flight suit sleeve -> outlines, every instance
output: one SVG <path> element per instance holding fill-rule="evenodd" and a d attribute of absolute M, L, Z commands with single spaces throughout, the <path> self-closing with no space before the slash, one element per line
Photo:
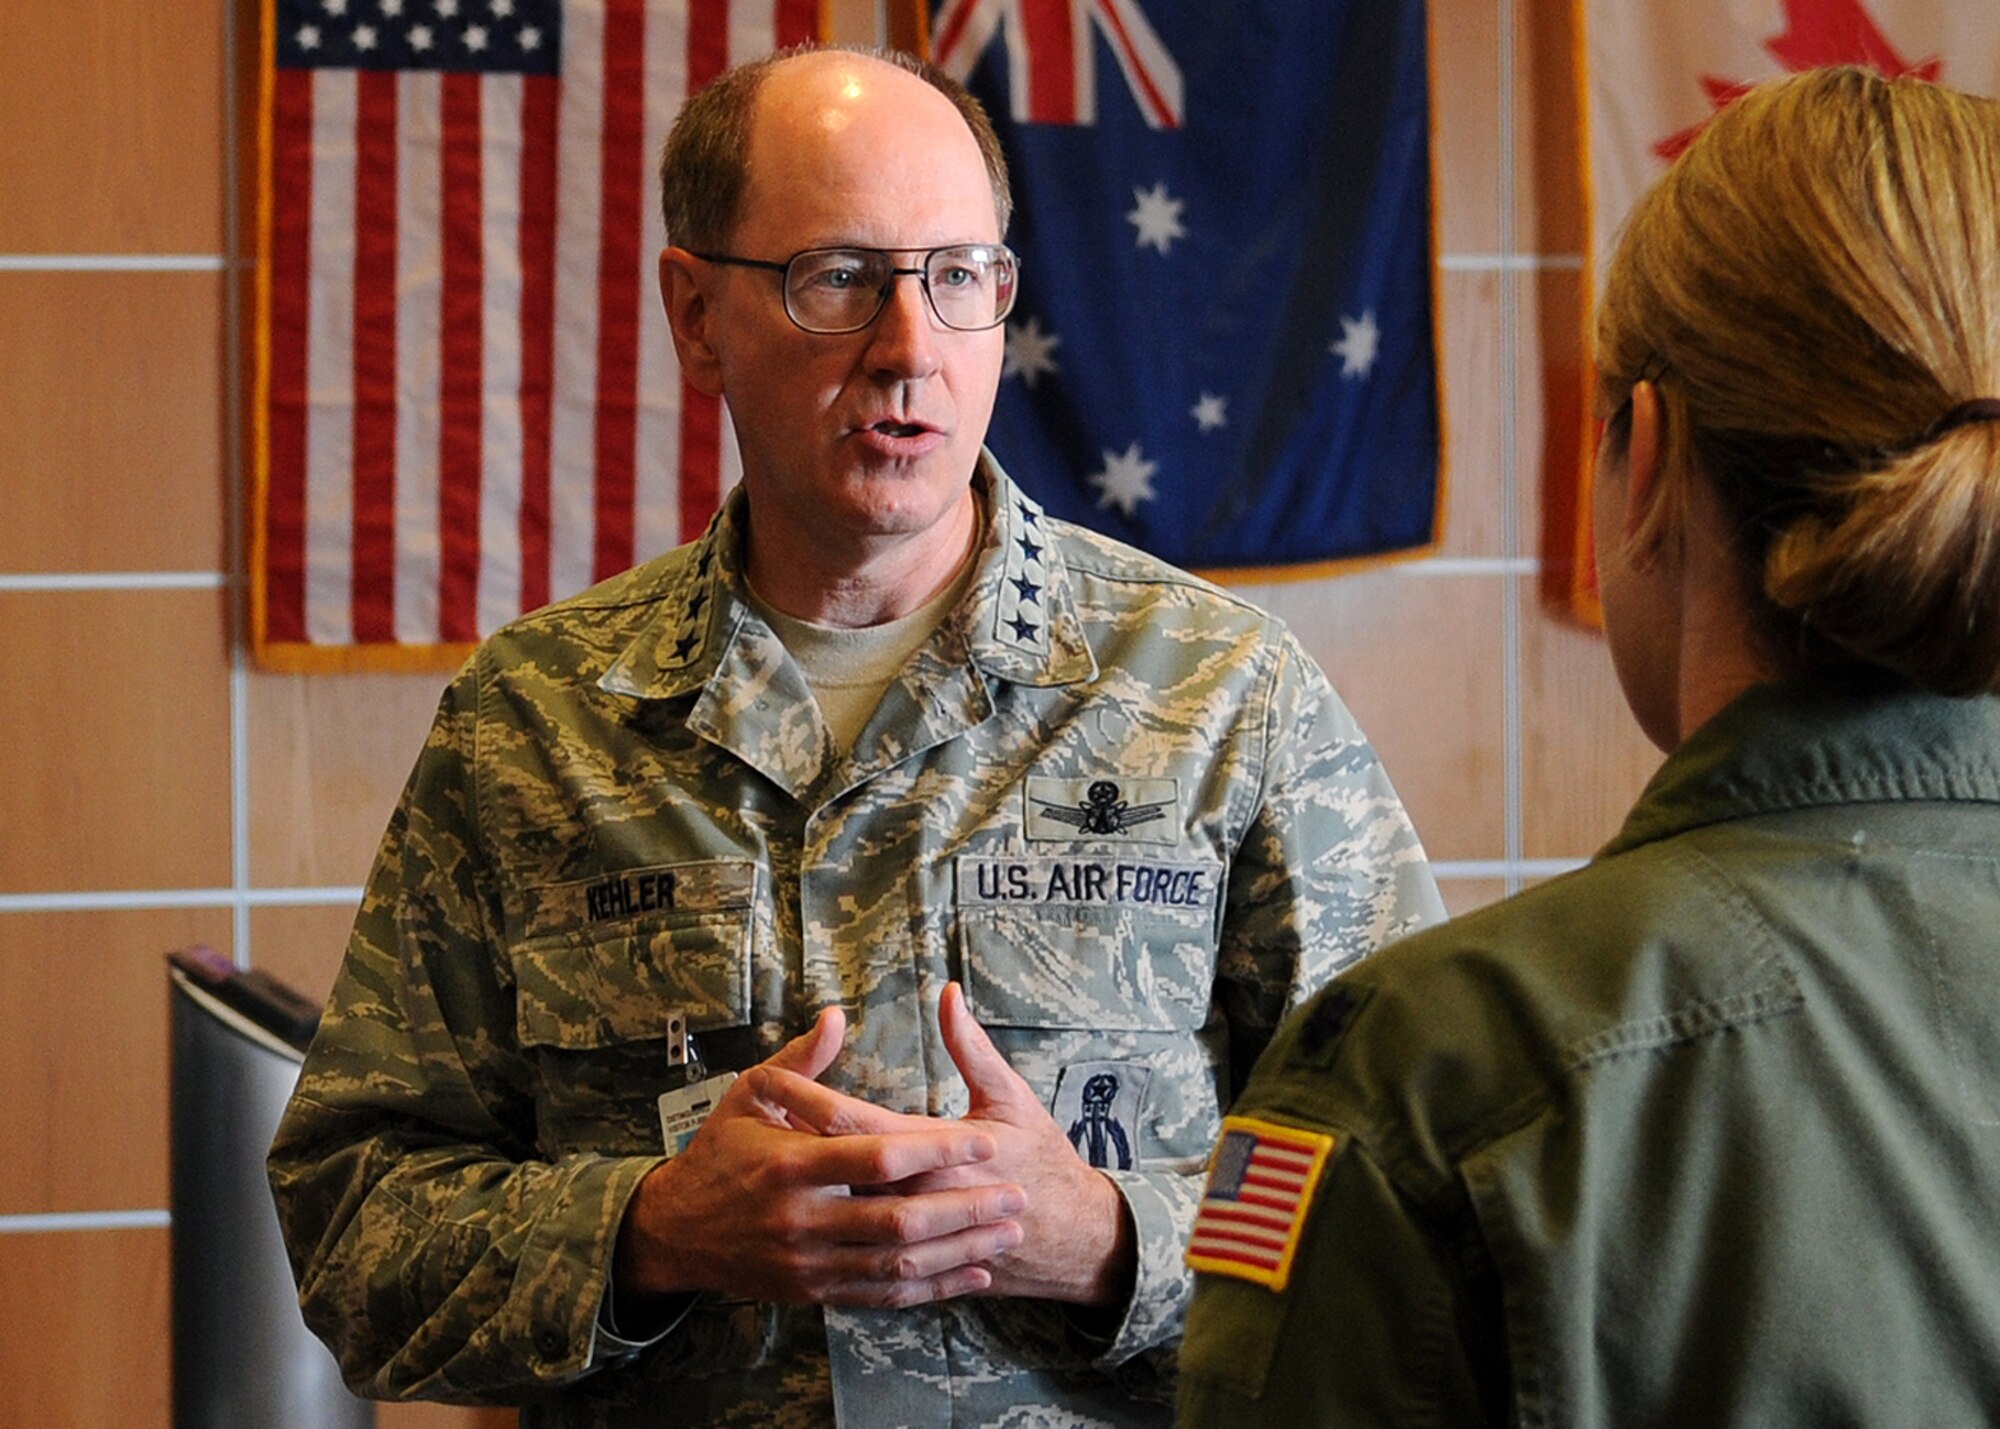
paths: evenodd
<path fill-rule="evenodd" d="M 1261 743 L 1256 801 L 1232 860 L 1226 891 L 1214 994 L 1226 1027 L 1224 1106 L 1243 1084 L 1283 1016 L 1337 972 L 1394 939 L 1444 919 L 1443 907 L 1415 830 L 1367 739 L 1319 669 L 1289 633 L 1280 630 L 1263 708 L 1245 712 L 1254 739 Z M 1197 1161 L 1174 1169 L 1109 1173 L 1122 1191 L 1137 1231 L 1138 1271 L 1129 1311 L 1099 1363 L 1116 1366 L 1150 1348 L 1170 1351 L 1180 1335 L 1191 1281 L 1182 1259 L 1202 1189 L 1205 1168 Z"/>
<path fill-rule="evenodd" d="M 520 1400 L 586 1372 L 616 1236 L 627 1201 L 656 1159 L 575 1155 L 552 1161 L 539 1155 L 530 1068 L 516 1039 L 512 980 L 498 932 L 503 923 L 477 831 L 478 674 L 469 664 L 449 688 L 371 873 L 343 967 L 270 1155 L 269 1175 L 307 1322 L 335 1352 L 349 1386 L 373 1397 L 497 1402 Z"/>
<path fill-rule="evenodd" d="M 1394 1185 L 1368 1150 L 1334 1127 L 1337 1147 L 1306 1210 L 1298 1250 L 1283 1288 L 1204 1269 L 1198 1273 L 1181 1353 L 1179 1421 L 1183 1426 L 1424 1424 L 1474 1426 L 1505 1422 L 1506 1395 L 1496 1289 L 1467 1216 L 1415 1204 Z"/>

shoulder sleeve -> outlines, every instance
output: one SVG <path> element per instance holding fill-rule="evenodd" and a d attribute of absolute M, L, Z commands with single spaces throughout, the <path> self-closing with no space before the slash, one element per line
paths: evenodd
<path fill-rule="evenodd" d="M 1399 937 L 1444 920 L 1442 903 L 1417 833 L 1372 746 L 1323 674 L 1290 633 L 1282 633 L 1264 719 L 1265 756 L 1259 801 L 1230 868 L 1218 969 L 1218 995 L 1229 1023 L 1232 1087 L 1241 1088 L 1281 1017 L 1341 970 Z"/>
<path fill-rule="evenodd" d="M 1245 712 L 1263 746 L 1258 796 L 1228 873 L 1214 997 L 1227 1023 L 1227 1101 L 1241 1088 L 1283 1015 L 1338 971 L 1397 937 L 1442 920 L 1445 914 L 1419 840 L 1374 751 L 1326 679 L 1293 636 L 1279 627 L 1270 675 L 1260 707 Z M 1204 1170 L 1198 1166 L 1113 1174 L 1135 1223 L 1139 1261 L 1132 1301 L 1103 1363 L 1120 1366 L 1149 1348 L 1169 1353 L 1181 1330 L 1190 1282 L 1182 1258 L 1201 1191 Z"/>
<path fill-rule="evenodd" d="M 1416 1207 L 1394 1186 L 1365 1148 L 1337 1132 L 1337 1145 L 1304 1216 L 1298 1248 L 1282 1289 L 1208 1269 L 1198 1272 L 1181 1352 L 1180 1423 L 1195 1426 L 1302 1424 L 1429 1424 L 1473 1426 L 1504 1423 L 1508 1392 L 1495 1281 L 1485 1268 L 1470 1215 Z"/>
<path fill-rule="evenodd" d="M 376 1397 L 499 1401 L 576 1377 L 589 1366 L 597 1314 L 624 1205 L 654 1160 L 581 1156 L 550 1161 L 537 1154 L 531 1074 L 515 1035 L 513 989 L 496 933 L 502 922 L 478 835 L 479 656 L 451 684 L 379 851 L 335 989 L 269 1157 L 269 1175 L 308 1323 L 334 1350 L 350 1387 Z"/>

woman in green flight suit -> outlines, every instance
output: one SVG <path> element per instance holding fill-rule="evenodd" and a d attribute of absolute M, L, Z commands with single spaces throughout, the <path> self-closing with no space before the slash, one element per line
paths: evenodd
<path fill-rule="evenodd" d="M 1761 86 L 1728 108 L 1637 206 L 1607 276 L 1596 342 L 1608 419 L 1598 466 L 1596 533 L 1610 650 L 1629 705 L 1668 758 L 1613 841 L 1587 868 L 1389 949 L 1336 981 L 1281 1032 L 1225 1125 L 1189 1258 L 1199 1274 L 1181 1356 L 1187 1424 L 1942 1425 L 2000 1424 L 2000 485 L 2000 104 L 1849 68 Z"/>

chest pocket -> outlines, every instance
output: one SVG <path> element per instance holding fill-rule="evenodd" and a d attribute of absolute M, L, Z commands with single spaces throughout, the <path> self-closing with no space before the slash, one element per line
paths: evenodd
<path fill-rule="evenodd" d="M 1220 865 L 1180 865 L 1171 888 L 1157 864 L 1135 875 L 1112 864 L 1103 879 L 1065 881 L 1054 860 L 1015 879 L 1009 867 L 996 871 L 965 861 L 960 866 L 957 918 L 961 973 L 969 1007 L 982 1023 L 1025 1028 L 1128 1032 L 1185 1032 L 1201 1027 L 1208 1018 L 1216 959 Z M 1033 896 L 1006 896 L 1023 887 Z"/>
<path fill-rule="evenodd" d="M 679 1075 L 668 1063 L 668 1030 L 678 1018 L 691 1034 L 747 1026 L 751 1020 L 754 870 L 745 865 L 737 894 L 690 908 L 667 909 L 529 938 L 513 948 L 517 1038 L 539 1061 L 538 1134 L 544 1153 L 554 1156 L 585 1150 L 614 1154 L 648 1154 L 660 1149 L 656 1099 Z"/>

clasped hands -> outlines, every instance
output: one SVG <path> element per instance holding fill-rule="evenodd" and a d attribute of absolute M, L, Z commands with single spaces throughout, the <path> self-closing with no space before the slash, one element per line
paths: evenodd
<path fill-rule="evenodd" d="M 952 982 L 939 1000 L 942 1040 L 971 1093 L 966 1117 L 950 1119 L 894 1113 L 816 1082 L 840 1051 L 846 1024 L 839 1008 L 825 1009 L 811 1029 L 738 1078 L 682 1154 L 651 1171 L 629 1204 L 616 1247 L 615 1272 L 621 1298 L 699 1290 L 788 1303 L 898 1307 L 963 1295 L 1035 1296 L 1098 1306 L 1118 1303 L 1131 1283 L 1133 1230 L 1117 1188 L 1082 1161 L 1034 1092 L 991 1043 Z"/>

